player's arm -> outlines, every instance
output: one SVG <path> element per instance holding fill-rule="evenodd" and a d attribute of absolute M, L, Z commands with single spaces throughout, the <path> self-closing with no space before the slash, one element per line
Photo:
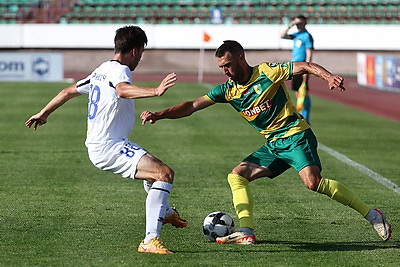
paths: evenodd
<path fill-rule="evenodd" d="M 295 37 L 292 35 L 288 34 L 289 31 L 292 27 L 300 22 L 300 19 L 296 18 L 292 20 L 287 28 L 285 28 L 285 30 L 281 33 L 280 37 L 283 39 L 292 39 Z"/>
<path fill-rule="evenodd" d="M 328 83 L 329 88 L 332 90 L 337 89 L 343 91 L 345 91 L 344 85 L 343 82 L 344 82 L 344 78 L 340 76 L 334 75 L 327 70 L 323 67 L 315 63 L 309 62 L 293 62 L 293 75 L 296 75 L 308 73 L 316 76 L 324 80 Z"/>
<path fill-rule="evenodd" d="M 39 126 L 40 126 L 46 123 L 49 115 L 66 102 L 71 99 L 80 95 L 80 94 L 77 90 L 76 84 L 75 84 L 63 89 L 38 113 L 34 115 L 29 119 L 26 121 L 25 125 L 30 128 L 31 128 L 32 124 L 35 131 Z"/>
<path fill-rule="evenodd" d="M 144 87 L 124 82 L 118 83 L 116 86 L 116 90 L 118 95 L 123 98 L 127 98 L 131 99 L 142 98 L 157 96 L 161 96 L 165 93 L 167 89 L 175 85 L 176 77 L 176 73 L 170 73 L 163 79 L 159 86 L 154 88 L 150 87 Z"/>
<path fill-rule="evenodd" d="M 195 112 L 210 106 L 214 104 L 214 102 L 212 102 L 203 96 L 195 100 L 183 102 L 174 106 L 165 109 L 161 111 L 152 113 L 153 112 L 145 111 L 140 115 L 141 120 L 144 125 L 147 121 L 153 124 L 158 120 L 163 119 L 175 119 L 189 116 Z"/>

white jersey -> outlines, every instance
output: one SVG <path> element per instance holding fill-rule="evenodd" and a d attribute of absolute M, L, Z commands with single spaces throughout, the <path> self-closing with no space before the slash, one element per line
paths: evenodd
<path fill-rule="evenodd" d="M 110 170 L 125 176 L 129 175 L 122 173 L 130 170 L 115 171 L 121 164 L 119 157 L 123 154 L 130 156 L 136 151 L 129 146 L 127 148 L 128 136 L 134 127 L 135 119 L 135 113 L 134 100 L 122 98 L 118 96 L 115 86 L 120 82 L 132 83 L 132 73 L 128 67 L 115 60 L 111 60 L 102 64 L 89 75 L 86 79 L 80 80 L 77 84 L 77 89 L 80 94 L 88 94 L 88 108 L 87 131 L 87 137 L 85 143 L 88 149 L 89 157 L 93 164 L 99 168 L 105 170 Z"/>
<path fill-rule="evenodd" d="M 123 82 L 132 83 L 132 75 L 130 69 L 126 66 L 121 64 L 117 61 L 109 61 L 102 64 L 90 74 L 87 78 L 82 80 L 77 83 L 77 89 L 80 94 L 89 94 L 88 99 L 88 129 L 86 143 L 87 146 L 95 145 L 100 145 L 122 139 L 126 139 L 133 129 L 134 125 L 135 115 L 134 100 L 121 98 L 117 94 L 115 87 L 117 84 Z"/>

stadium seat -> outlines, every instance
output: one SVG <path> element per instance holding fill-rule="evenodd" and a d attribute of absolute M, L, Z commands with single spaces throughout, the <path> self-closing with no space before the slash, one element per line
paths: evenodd
<path fill-rule="evenodd" d="M 162 24 L 171 23 L 183 23 L 188 24 L 211 23 L 211 10 L 217 7 L 223 12 L 223 23 L 257 24 L 282 23 L 283 18 L 290 18 L 299 14 L 307 15 L 310 24 L 329 23 L 365 23 L 392 24 L 399 21 L 400 13 L 400 5 L 399 0 L 277 0 L 242 1 L 238 0 L 139 0 L 134 1 L 124 0 L 76 0 L 71 8 L 58 16 L 47 16 L 50 17 L 67 18 L 63 20 L 59 19 L 59 22 L 68 23 L 110 23 L 114 22 L 131 23 L 133 14 L 137 24 L 158 23 Z M 23 14 L 29 14 L 32 7 L 39 6 L 39 0 L 32 1 L 26 0 L 0 0 L 0 23 L 25 23 Z M 366 14 L 372 15 L 369 18 Z"/>

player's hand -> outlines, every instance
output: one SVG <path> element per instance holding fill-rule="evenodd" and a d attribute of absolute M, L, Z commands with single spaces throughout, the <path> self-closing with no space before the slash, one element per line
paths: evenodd
<path fill-rule="evenodd" d="M 302 21 L 298 18 L 294 18 L 290 23 L 290 27 L 291 27 L 300 23 Z"/>
<path fill-rule="evenodd" d="M 177 80 L 177 75 L 174 73 L 170 73 L 164 78 L 160 84 L 156 89 L 156 94 L 157 96 L 161 96 L 165 93 L 167 89 L 175 85 L 175 81 Z"/>
<path fill-rule="evenodd" d="M 331 75 L 329 78 L 329 87 L 332 91 L 333 90 L 337 89 L 341 91 L 345 91 L 344 82 L 344 78 L 340 76 L 335 75 Z"/>
<path fill-rule="evenodd" d="M 44 117 L 39 114 L 35 114 L 37 115 L 34 115 L 29 119 L 25 122 L 26 127 L 31 128 L 33 124 L 33 129 L 36 130 L 37 130 L 38 127 L 46 123 L 47 122 L 47 118 Z"/>
<path fill-rule="evenodd" d="M 142 121 L 142 125 L 144 125 L 147 121 L 151 123 L 152 124 L 154 124 L 157 120 L 157 118 L 155 114 L 149 111 L 143 111 L 140 116 L 140 117 Z"/>

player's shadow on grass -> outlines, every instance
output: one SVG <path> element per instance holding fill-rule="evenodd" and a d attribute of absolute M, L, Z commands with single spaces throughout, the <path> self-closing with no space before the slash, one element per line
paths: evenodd
<path fill-rule="evenodd" d="M 257 244 L 253 245 L 236 245 L 238 244 L 223 245 L 215 243 L 211 243 L 209 247 L 201 252 L 208 253 L 212 252 L 235 253 L 251 252 L 254 253 L 280 253 L 285 252 L 285 253 L 297 251 L 309 251 L 313 252 L 324 251 L 368 251 L 394 249 L 400 249 L 400 241 L 391 241 L 385 242 L 377 240 L 376 242 L 301 242 L 281 241 L 257 240 Z M 186 253 L 188 254 L 193 253 L 199 253 L 199 251 L 176 250 L 173 252 Z"/>
<path fill-rule="evenodd" d="M 288 246 L 293 249 L 299 250 L 316 251 L 363 251 L 368 250 L 387 249 L 400 248 L 400 242 L 396 241 L 383 242 L 377 241 L 376 243 L 368 242 L 301 242 L 279 241 L 268 241 L 258 240 L 256 244 L 264 244 L 268 245 L 269 244 L 284 245 Z"/>

